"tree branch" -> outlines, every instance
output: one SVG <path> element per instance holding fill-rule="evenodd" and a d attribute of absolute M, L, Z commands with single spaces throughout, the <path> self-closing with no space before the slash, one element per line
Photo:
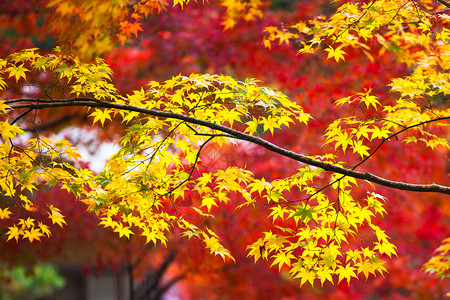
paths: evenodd
<path fill-rule="evenodd" d="M 359 166 L 361 165 L 373 156 L 381 147 L 384 143 L 395 137 L 403 132 L 404 132 L 410 129 L 414 128 L 434 122 L 443 120 L 450 119 L 450 117 L 442 117 L 430 120 L 429 120 L 412 125 L 406 127 L 398 124 L 396 124 L 403 127 L 401 130 L 390 135 L 386 138 L 382 140 L 374 150 L 366 157 L 360 162 L 351 169 L 354 170 Z"/>
<path fill-rule="evenodd" d="M 172 264 L 175 258 L 175 251 L 176 250 L 172 249 L 161 264 L 156 271 L 151 272 L 146 281 L 145 280 L 141 287 L 142 291 L 138 292 L 140 299 L 160 299 L 162 293 L 168 289 L 171 285 L 166 288 L 165 287 L 159 287 L 165 272 L 166 272 L 170 264 Z M 178 278 L 173 284 L 182 279 L 183 278 Z"/>
<path fill-rule="evenodd" d="M 437 1 L 445 6 L 450 8 L 450 2 L 449 2 L 442 0 L 437 0 Z"/>
<path fill-rule="evenodd" d="M 387 187 L 400 190 L 422 192 L 433 192 L 445 194 L 450 194 L 450 187 L 436 184 L 415 184 L 389 180 L 378 176 L 368 172 L 360 172 L 320 161 L 283 148 L 269 142 L 259 137 L 250 135 L 222 125 L 177 113 L 155 110 L 129 105 L 113 103 L 86 97 L 78 97 L 67 99 L 55 99 L 50 103 L 43 103 L 35 98 L 35 103 L 19 104 L 21 100 L 29 103 L 31 99 L 17 99 L 4 102 L 11 105 L 12 109 L 40 109 L 56 107 L 81 106 L 96 108 L 108 108 L 137 112 L 151 116 L 181 120 L 189 123 L 207 127 L 211 129 L 220 131 L 225 133 L 236 139 L 250 142 L 265 148 L 270 151 L 302 163 L 324 169 L 324 170 L 364 180 Z M 435 120 L 448 120 L 450 117 L 444 117 Z"/>

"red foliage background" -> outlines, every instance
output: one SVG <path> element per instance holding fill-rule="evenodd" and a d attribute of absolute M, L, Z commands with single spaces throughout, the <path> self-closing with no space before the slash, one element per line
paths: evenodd
<path fill-rule="evenodd" d="M 357 51 L 351 52 L 344 63 L 337 64 L 326 60 L 324 55 L 296 56 L 296 45 L 275 46 L 269 51 L 262 44 L 264 26 L 286 24 L 301 19 L 307 19 L 331 9 L 320 1 L 296 1 L 289 11 L 273 9 L 267 10 L 265 19 L 247 23 L 239 22 L 235 28 L 224 32 L 220 24 L 222 9 L 213 4 L 209 5 L 191 4 L 182 10 L 178 7 L 171 8 L 159 15 L 153 15 L 142 27 L 144 31 L 135 39 L 104 57 L 114 70 L 114 83 L 125 93 L 143 86 L 150 80 L 164 80 L 180 73 L 221 73 L 240 78 L 252 77 L 263 81 L 265 85 L 278 88 L 300 103 L 314 118 L 307 127 L 299 126 L 263 137 L 274 143 L 298 152 L 312 155 L 324 153 L 331 149 L 323 147 L 325 126 L 340 116 L 353 113 L 354 107 L 334 108 L 331 103 L 342 97 L 371 87 L 384 105 L 392 102 L 393 96 L 387 87 L 390 79 L 408 74 L 407 66 L 396 64 L 389 52 L 380 56 L 375 43 L 372 51 L 375 58 L 373 62 Z M 172 276 L 183 274 L 187 277 L 178 284 L 183 297 L 193 299 L 296 299 L 302 297 L 309 299 L 364 299 L 368 298 L 393 299 L 440 299 L 450 287 L 445 281 L 439 281 L 420 271 L 420 267 L 429 257 L 442 239 L 449 235 L 450 205 L 440 195 L 409 193 L 377 187 L 377 192 L 388 198 L 387 208 L 388 216 L 378 221 L 398 248 L 399 257 L 388 260 L 386 276 L 353 281 L 350 287 L 344 281 L 336 287 L 326 283 L 324 287 L 299 287 L 297 282 L 288 279 L 288 275 L 270 268 L 268 263 L 259 261 L 255 264 L 245 256 L 245 246 L 259 237 L 259 233 L 268 227 L 267 212 L 263 207 L 242 210 L 238 213 L 225 209 L 215 210 L 214 227 L 236 259 L 236 263 L 223 263 L 220 258 L 208 255 L 201 246 L 174 236 L 167 247 L 176 249 L 175 261 L 168 273 Z M 143 276 L 150 265 L 156 267 L 168 252 L 166 248 L 145 246 L 140 238 L 134 237 L 130 240 L 120 239 L 115 234 L 97 227 L 97 216 L 85 212 L 83 206 L 62 191 L 55 190 L 37 192 L 34 200 L 43 206 L 51 203 L 60 208 L 69 226 L 54 231 L 53 236 L 31 246 L 25 241 L 7 243 L 2 246 L 1 259 L 22 263 L 42 259 L 56 262 L 69 261 L 89 269 L 93 266 L 121 271 L 128 261 L 142 259 L 135 272 Z M 420 145 L 409 145 L 407 153 L 401 142 L 389 142 L 368 162 L 360 168 L 387 178 L 409 182 L 448 182 L 448 153 L 441 151 L 431 152 Z M 45 30 L 47 16 L 34 8 L 43 2 L 37 1 L 17 1 L 7 9 L 3 7 L 0 15 L 2 56 L 27 47 L 37 46 L 49 52 L 55 41 Z M 214 149 L 206 149 L 204 161 L 212 163 L 219 168 L 231 163 L 248 167 L 258 178 L 275 179 L 293 173 L 298 166 L 265 150 L 243 144 L 225 149 L 219 156 Z M 95 148 L 120 132 L 121 127 L 115 124 L 85 146 Z M 76 115 L 57 127 L 82 126 L 85 116 Z M 66 110 L 64 114 L 71 115 L 74 111 Z M 43 121 L 51 116 L 41 115 Z"/>

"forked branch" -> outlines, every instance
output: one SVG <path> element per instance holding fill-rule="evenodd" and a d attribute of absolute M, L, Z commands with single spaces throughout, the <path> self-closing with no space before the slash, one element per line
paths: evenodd
<path fill-rule="evenodd" d="M 436 184 L 415 184 L 395 181 L 380 177 L 368 172 L 361 172 L 317 160 L 283 148 L 267 141 L 259 137 L 250 135 L 228 127 L 223 125 L 218 124 L 177 113 L 144 108 L 136 106 L 107 102 L 93 98 L 83 97 L 66 99 L 56 99 L 44 102 L 36 99 L 16 99 L 4 102 L 14 109 L 39 109 L 74 106 L 97 108 L 107 108 L 140 113 L 151 116 L 164 118 L 181 120 L 187 123 L 194 124 L 207 127 L 211 129 L 220 131 L 235 139 L 249 142 L 265 148 L 270 151 L 299 162 L 328 171 L 363 180 L 391 188 L 400 190 L 420 192 L 433 192 L 445 194 L 450 194 L 450 187 Z M 450 117 L 445 117 L 438 120 L 448 120 Z"/>

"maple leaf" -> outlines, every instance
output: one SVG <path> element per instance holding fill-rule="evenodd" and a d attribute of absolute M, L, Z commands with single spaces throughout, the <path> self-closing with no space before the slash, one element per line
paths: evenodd
<path fill-rule="evenodd" d="M 360 158 L 364 158 L 364 156 L 367 156 L 371 154 L 366 150 L 370 150 L 370 148 L 364 145 L 363 144 L 362 140 L 356 140 L 358 141 L 354 141 L 353 145 L 351 147 L 353 151 L 353 153 L 357 153 L 362 157 Z"/>
<path fill-rule="evenodd" d="M 212 178 L 212 174 L 208 173 L 205 173 L 201 176 L 203 177 L 198 178 L 197 180 L 200 186 L 205 186 L 209 183 L 211 182 Z"/>
<path fill-rule="evenodd" d="M 95 111 L 88 116 L 94 116 L 93 124 L 94 122 L 94 124 L 98 121 L 100 121 L 102 125 L 103 126 L 106 119 L 112 120 L 110 115 L 112 111 L 108 110 L 95 109 Z"/>
<path fill-rule="evenodd" d="M 206 206 L 208 210 L 209 213 L 212 207 L 213 206 L 219 207 L 218 206 L 216 202 L 214 197 L 208 196 L 209 197 L 205 197 L 202 199 L 202 203 L 200 207 Z"/>
<path fill-rule="evenodd" d="M 118 232 L 119 233 L 119 237 L 125 236 L 128 240 L 130 238 L 130 234 L 134 234 L 130 229 L 129 227 L 125 226 L 122 225 L 124 224 L 119 224 L 114 230 L 114 232 Z"/>
<path fill-rule="evenodd" d="M 48 237 L 50 237 L 51 233 L 48 226 L 40 222 L 39 221 L 39 225 L 38 223 L 41 232 Z"/>
<path fill-rule="evenodd" d="M 270 131 L 273 136 L 274 129 L 279 128 L 280 128 L 280 125 L 277 119 L 272 117 L 273 116 L 269 116 L 269 117 L 262 120 L 262 124 L 264 124 L 264 131 L 270 130 Z"/>
<path fill-rule="evenodd" d="M 0 219 L 8 219 L 10 214 L 12 214 L 9 210 L 9 208 L 7 207 L 3 209 L 0 208 Z"/>
<path fill-rule="evenodd" d="M 248 246 L 247 246 L 246 250 L 250 250 L 248 254 L 247 253 L 247 257 L 252 256 L 254 257 L 255 264 L 258 261 L 261 256 L 264 258 L 264 255 L 267 255 L 267 251 L 265 249 L 265 243 L 264 239 L 260 238 L 257 241 Z"/>
<path fill-rule="evenodd" d="M 356 264 L 359 265 L 358 268 L 358 274 L 362 272 L 365 275 L 366 279 L 367 279 L 370 273 L 375 274 L 375 271 L 373 266 L 371 262 L 367 260 L 365 260 L 361 263 Z"/>
<path fill-rule="evenodd" d="M 281 33 L 281 32 L 276 36 L 279 38 L 279 42 L 280 46 L 284 41 L 287 44 L 289 44 L 289 40 L 293 37 L 293 34 L 288 31 Z"/>
<path fill-rule="evenodd" d="M 196 226 L 192 224 L 190 224 L 186 221 L 182 219 L 181 218 L 181 222 L 180 227 L 184 229 L 185 229 L 182 234 L 182 236 L 187 236 L 189 240 L 190 239 L 193 237 L 201 238 L 200 237 L 201 233 L 202 233 L 200 229 Z"/>
<path fill-rule="evenodd" d="M 365 207 L 359 211 L 358 212 L 358 217 L 360 222 L 367 221 L 370 223 L 372 216 L 374 216 L 373 212 Z"/>
<path fill-rule="evenodd" d="M 360 101 L 365 103 L 367 108 L 369 108 L 369 106 L 373 106 L 376 110 L 377 106 L 377 105 L 381 105 L 376 96 L 370 95 L 369 96 L 370 91 L 363 95 L 365 96 L 360 98 Z"/>
<path fill-rule="evenodd" d="M 23 130 L 18 127 L 14 125 L 10 125 L 7 119 L 5 122 L 1 122 L 0 125 L 0 134 L 3 138 L 4 140 L 13 139 L 18 134 L 22 134 L 24 133 Z"/>
<path fill-rule="evenodd" d="M 138 32 L 139 31 L 143 31 L 139 22 L 132 22 L 124 21 L 120 23 L 121 31 L 121 33 L 125 35 L 126 36 L 131 36 L 133 33 L 137 38 Z"/>
<path fill-rule="evenodd" d="M 269 208 L 273 211 L 269 214 L 269 216 L 273 216 L 273 221 L 275 221 L 279 216 L 283 221 L 284 219 L 284 214 L 287 213 L 288 213 L 288 209 L 285 207 L 280 206 L 282 205 L 278 205 L 274 207 Z"/>
<path fill-rule="evenodd" d="M 251 135 L 257 132 L 258 126 L 258 121 L 253 117 L 252 121 L 249 121 L 244 124 L 248 125 L 244 132 L 248 132 Z"/>
<path fill-rule="evenodd" d="M 390 130 L 386 128 L 382 128 L 374 127 L 375 128 L 371 129 L 372 133 L 372 135 L 371 139 L 381 139 L 388 138 L 391 132 Z"/>
<path fill-rule="evenodd" d="M 377 242 L 375 244 L 374 250 L 378 250 L 381 254 L 385 254 L 389 256 L 390 258 L 393 253 L 396 257 L 397 255 L 396 246 L 391 243 L 390 243 L 385 240 L 385 241 L 381 243 Z"/>
<path fill-rule="evenodd" d="M 9 230 L 8 231 L 6 234 L 8 236 L 7 241 L 8 241 L 13 238 L 18 242 L 20 235 L 22 235 L 23 231 L 15 225 L 12 226 L 14 227 L 8 227 Z"/>
<path fill-rule="evenodd" d="M 19 219 L 19 223 L 22 227 L 23 228 L 33 228 L 36 220 L 32 218 L 28 217 L 27 219 Z"/>
<path fill-rule="evenodd" d="M 293 278 L 301 278 L 300 285 L 301 287 L 304 283 L 308 282 L 312 285 L 310 286 L 314 286 L 314 281 L 317 277 L 317 275 L 315 271 L 306 269 L 307 268 L 302 267 Z"/>
<path fill-rule="evenodd" d="M 346 266 L 339 266 L 337 271 L 336 269 L 336 274 L 340 275 L 339 276 L 338 279 L 338 283 L 340 283 L 345 278 L 350 286 L 350 280 L 352 277 L 357 278 L 355 271 L 357 269 L 349 265 Z"/>
<path fill-rule="evenodd" d="M 308 208 L 301 206 L 297 206 L 293 208 L 297 209 L 293 215 L 295 218 L 295 216 L 299 216 L 302 222 L 306 222 L 308 220 L 312 220 L 313 218 L 313 213 L 315 212 L 314 208 L 310 207 Z"/>
<path fill-rule="evenodd" d="M 345 61 L 344 53 L 345 54 L 347 53 L 340 49 L 343 47 L 342 45 L 338 47 L 334 49 L 334 48 L 330 46 L 326 49 L 324 50 L 328 52 L 328 54 L 327 59 L 332 58 L 334 58 L 337 63 L 341 59 Z"/>
<path fill-rule="evenodd" d="M 39 229 L 37 228 L 32 228 L 29 230 L 25 230 L 23 234 L 23 239 L 24 239 L 28 238 L 30 242 L 33 242 L 33 240 L 37 240 L 40 241 L 40 237 L 43 236 L 43 235 Z"/>
<path fill-rule="evenodd" d="M 191 0 L 173 0 L 173 4 L 174 2 L 173 6 L 176 6 L 178 3 L 181 7 L 182 9 L 184 4 L 189 2 Z"/>
<path fill-rule="evenodd" d="M 318 271 L 317 272 L 317 276 L 320 280 L 321 282 L 322 287 L 323 285 L 323 283 L 327 280 L 333 283 L 333 279 L 330 270 L 326 269 L 327 268 L 323 268 Z"/>
<path fill-rule="evenodd" d="M 63 223 L 67 225 L 66 220 L 65 222 L 64 217 L 60 212 L 60 210 L 52 205 L 50 205 L 49 208 L 50 212 L 48 212 L 49 217 L 52 221 L 52 225 L 53 224 L 57 223 L 60 227 L 63 227 Z"/>
<path fill-rule="evenodd" d="M 229 30 L 227 29 L 235 28 L 233 27 L 237 24 L 236 20 L 235 20 L 231 18 L 227 18 L 221 22 L 222 23 L 220 24 L 224 26 L 224 30 Z"/>
<path fill-rule="evenodd" d="M 265 190 L 270 190 L 272 187 L 271 183 L 266 181 L 264 177 L 260 180 L 258 179 L 254 179 L 254 182 L 250 183 L 247 187 L 251 188 L 250 193 L 253 193 L 254 191 L 258 191 L 258 192 L 261 196 L 261 193 Z"/>
<path fill-rule="evenodd" d="M 24 63 L 19 66 L 9 67 L 9 68 L 5 70 L 10 73 L 9 76 L 10 77 L 14 76 L 16 79 L 17 82 L 20 78 L 26 79 L 26 75 L 25 72 L 29 72 L 29 70 L 28 69 L 24 67 Z"/>
<path fill-rule="evenodd" d="M 280 271 L 283 265 L 290 266 L 291 264 L 291 259 L 295 259 L 295 256 L 290 252 L 286 252 L 282 251 L 272 256 L 272 258 L 274 257 L 275 259 L 271 265 L 272 266 L 278 264 L 279 268 Z"/>

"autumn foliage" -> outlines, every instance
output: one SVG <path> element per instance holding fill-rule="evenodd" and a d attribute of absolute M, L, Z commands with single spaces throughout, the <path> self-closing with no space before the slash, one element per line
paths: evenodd
<path fill-rule="evenodd" d="M 97 258 L 82 258 L 101 265 L 108 261 L 119 271 L 124 261 L 140 261 L 142 270 L 153 262 L 136 254 L 149 249 L 162 262 L 171 248 L 177 261 L 172 272 L 190 283 L 181 286 L 186 296 L 193 298 L 222 295 L 260 298 L 269 293 L 277 297 L 308 293 L 317 299 L 333 289 L 336 298 L 373 296 L 440 297 L 446 292 L 445 283 L 429 276 L 448 277 L 449 184 L 448 180 L 450 65 L 450 3 L 443 1 L 298 1 L 290 5 L 291 12 L 277 9 L 283 1 L 224 0 L 213 3 L 156 0 L 122 1 L 48 0 L 40 12 L 26 7 L 11 8 L 0 20 L 5 32 L 14 32 L 0 62 L 0 123 L 1 147 L 0 175 L 2 232 L 7 248 L 25 256 L 25 245 L 52 244 L 52 239 L 60 239 L 49 256 L 57 256 L 61 245 L 78 240 L 96 240 Z M 116 150 L 99 171 L 84 161 L 80 150 L 91 147 L 95 153 L 106 142 L 115 142 Z M 86 142 L 74 140 L 71 131 L 92 132 L 97 136 Z M 41 28 L 27 35 L 19 21 L 43 23 Z M 87 226 L 73 221 L 85 215 Z M 11 259 L 11 251 L 4 251 L 3 259 Z M 66 138 L 54 134 L 66 131 Z M 407 283 L 410 275 L 416 282 Z"/>

